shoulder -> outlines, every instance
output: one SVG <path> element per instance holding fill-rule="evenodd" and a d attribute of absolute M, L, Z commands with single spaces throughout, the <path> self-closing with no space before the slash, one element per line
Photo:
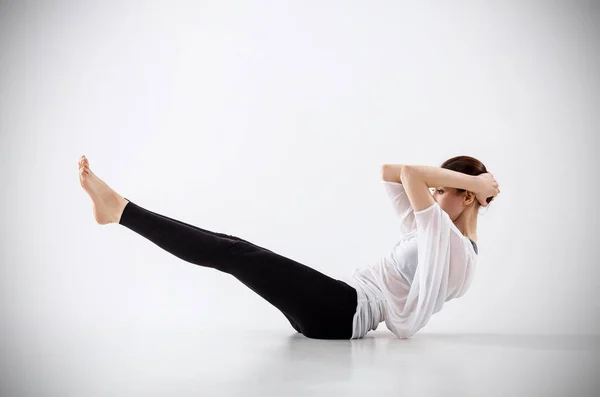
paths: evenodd
<path fill-rule="evenodd" d="M 450 241 L 453 248 L 461 247 L 467 251 L 477 253 L 477 249 L 472 244 L 471 240 L 463 234 L 454 223 L 449 216 L 440 206 L 436 201 L 432 205 L 422 210 L 414 212 L 417 224 L 422 231 L 426 231 L 427 230 L 439 232 L 444 230 L 450 234 Z"/>

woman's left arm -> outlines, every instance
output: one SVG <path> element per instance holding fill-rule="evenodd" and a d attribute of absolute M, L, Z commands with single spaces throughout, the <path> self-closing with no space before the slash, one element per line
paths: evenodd
<path fill-rule="evenodd" d="M 465 189 L 472 192 L 478 192 L 481 185 L 479 179 L 475 176 L 470 175 L 436 166 L 416 165 L 404 165 L 403 170 L 407 168 L 420 174 L 421 177 L 428 187 L 450 187 L 462 189 Z"/>
<path fill-rule="evenodd" d="M 431 187 L 450 187 L 464 189 L 476 193 L 480 192 L 481 186 L 481 180 L 475 176 L 470 175 L 436 166 L 416 165 L 408 165 L 404 164 L 401 171 L 401 178 L 406 189 L 411 203 L 415 212 L 417 212 L 427 208 L 434 204 L 434 200 L 429 189 Z"/>

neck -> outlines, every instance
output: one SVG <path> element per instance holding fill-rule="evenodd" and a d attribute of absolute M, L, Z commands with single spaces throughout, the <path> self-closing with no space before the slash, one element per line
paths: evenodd
<path fill-rule="evenodd" d="M 476 210 L 472 210 L 468 211 L 465 211 L 454 223 L 464 236 L 468 237 L 476 242 L 477 240 L 477 224 L 478 218 Z"/>

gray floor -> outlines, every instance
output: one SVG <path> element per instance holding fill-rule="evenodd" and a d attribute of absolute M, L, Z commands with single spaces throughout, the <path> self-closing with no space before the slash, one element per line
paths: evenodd
<path fill-rule="evenodd" d="M 11 396 L 24 395 L 33 396 L 68 395 L 87 396 L 321 396 L 499 396 L 600 396 L 599 365 L 599 336 L 572 336 L 461 334 L 437 334 L 421 332 L 407 340 L 398 340 L 386 329 L 371 332 L 364 339 L 349 341 L 313 340 L 287 330 L 255 331 L 174 329 L 170 330 L 140 328 L 126 330 L 88 330 L 47 348 L 43 357 L 32 357 L 27 366 L 27 378 L 19 385 L 13 384 Z"/>

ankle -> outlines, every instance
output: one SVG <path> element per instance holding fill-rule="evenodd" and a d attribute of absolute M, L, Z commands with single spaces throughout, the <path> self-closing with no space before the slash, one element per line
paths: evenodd
<path fill-rule="evenodd" d="M 115 223 L 119 224 L 123 213 L 126 206 L 128 202 L 130 201 L 121 196 L 118 196 L 118 204 L 115 216 Z"/>

